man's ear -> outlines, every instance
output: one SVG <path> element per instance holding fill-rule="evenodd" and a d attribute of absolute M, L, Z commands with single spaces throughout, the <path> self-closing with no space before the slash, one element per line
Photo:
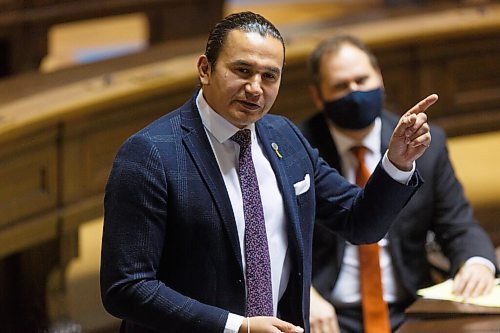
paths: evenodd
<path fill-rule="evenodd" d="M 198 58 L 197 67 L 200 81 L 202 85 L 208 85 L 210 80 L 211 68 L 210 61 L 209 63 L 208 58 L 204 55 L 202 55 Z"/>
<path fill-rule="evenodd" d="M 324 107 L 320 92 L 319 93 L 319 88 L 315 85 L 309 84 L 311 85 L 308 86 L 309 94 L 317 110 L 323 110 Z"/>

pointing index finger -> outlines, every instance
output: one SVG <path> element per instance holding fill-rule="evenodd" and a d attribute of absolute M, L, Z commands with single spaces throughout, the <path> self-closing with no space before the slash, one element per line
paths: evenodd
<path fill-rule="evenodd" d="M 431 94 L 419 102 L 407 112 L 408 115 L 413 114 L 418 114 L 424 112 L 439 99 L 437 94 Z"/>

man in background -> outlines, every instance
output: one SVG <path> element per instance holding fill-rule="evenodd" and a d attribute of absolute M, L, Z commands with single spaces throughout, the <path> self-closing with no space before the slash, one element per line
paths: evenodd
<path fill-rule="evenodd" d="M 495 256 L 493 247 L 487 235 L 474 219 L 471 207 L 464 196 L 462 186 L 456 178 L 448 156 L 445 134 L 440 128 L 431 127 L 432 145 L 417 162 L 417 168 L 422 173 L 425 183 L 400 214 L 386 236 L 375 245 L 376 256 L 370 260 L 379 262 L 380 272 L 371 274 L 366 289 L 375 290 L 378 280 L 382 289 L 379 295 L 388 306 L 381 315 L 391 321 L 378 333 L 396 329 L 404 321 L 404 310 L 415 298 L 416 290 L 432 283 L 429 264 L 426 258 L 426 241 L 429 230 L 433 232 L 450 262 L 450 275 L 454 277 L 453 288 L 454 293 L 466 297 L 475 297 L 489 292 L 493 286 L 495 273 Z M 311 82 L 310 91 L 315 107 L 322 111 L 301 124 L 301 130 L 313 147 L 318 148 L 321 156 L 353 183 L 357 181 L 361 168 L 371 173 L 385 151 L 398 118 L 383 111 L 384 89 L 382 77 L 376 58 L 358 38 L 343 35 L 324 41 L 313 52 L 308 61 Z M 360 263 L 360 258 L 367 258 L 364 253 L 364 246 L 353 245 L 341 236 L 332 235 L 319 220 L 315 226 L 313 242 L 313 287 L 311 291 L 311 332 L 334 333 L 340 332 L 374 332 L 366 322 L 367 311 L 365 302 L 370 296 L 363 296 L 363 267 Z M 361 157 L 352 147 L 363 147 L 363 152 Z"/>

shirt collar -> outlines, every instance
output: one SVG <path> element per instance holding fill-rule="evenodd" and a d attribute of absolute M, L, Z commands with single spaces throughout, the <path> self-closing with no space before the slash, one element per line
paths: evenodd
<path fill-rule="evenodd" d="M 240 129 L 232 124 L 223 117 L 213 110 L 208 104 L 205 98 L 204 98 L 202 89 L 200 89 L 196 98 L 196 104 L 199 111 L 202 122 L 205 128 L 216 138 L 219 143 L 223 143 L 233 136 Z M 246 128 L 250 129 L 252 134 L 252 141 L 255 140 L 255 124 L 248 125 Z"/>
<path fill-rule="evenodd" d="M 330 131 L 335 141 L 336 146 L 338 151 L 341 156 L 343 155 L 354 146 L 359 146 L 361 145 L 367 148 L 372 153 L 380 150 L 381 146 L 381 121 L 380 117 L 377 117 L 374 122 L 374 125 L 372 129 L 365 138 L 361 142 L 357 142 L 354 140 L 338 131 L 333 125 L 332 127 L 331 121 L 328 120 L 329 126 Z"/>

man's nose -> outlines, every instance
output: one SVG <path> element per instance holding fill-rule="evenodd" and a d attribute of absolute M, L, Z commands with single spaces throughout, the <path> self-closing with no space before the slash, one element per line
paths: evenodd
<path fill-rule="evenodd" d="M 249 94 L 253 96 L 257 96 L 262 94 L 263 92 L 261 84 L 261 80 L 260 77 L 255 76 L 247 83 L 245 87 L 245 91 Z"/>

